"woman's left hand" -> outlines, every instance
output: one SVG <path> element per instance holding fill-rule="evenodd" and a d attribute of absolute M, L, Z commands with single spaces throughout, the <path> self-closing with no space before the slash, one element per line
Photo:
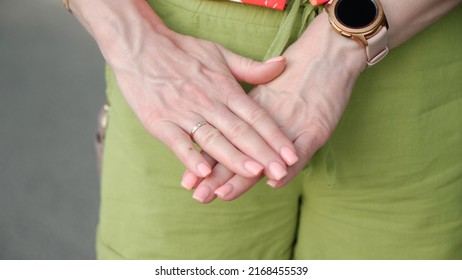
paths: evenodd
<path fill-rule="evenodd" d="M 338 35 L 331 30 L 324 12 L 310 25 L 301 38 L 288 49 L 284 54 L 287 59 L 286 70 L 276 79 L 266 84 L 256 87 L 248 94 L 256 101 L 273 117 L 282 129 L 295 145 L 299 161 L 288 169 L 288 175 L 278 181 L 268 180 L 268 185 L 277 188 L 283 186 L 296 176 L 315 152 L 323 146 L 333 132 L 339 121 L 350 97 L 352 89 L 357 78 L 366 65 L 366 58 L 364 48 L 355 42 Z M 201 203 L 208 203 L 215 199 L 217 195 L 223 200 L 232 200 L 240 196 L 258 182 L 261 178 L 246 178 L 236 175 L 222 165 L 215 162 L 213 158 L 205 156 L 213 168 L 213 173 L 201 181 L 190 172 L 186 171 L 183 177 L 182 185 L 187 188 L 196 188 L 193 197 Z"/>

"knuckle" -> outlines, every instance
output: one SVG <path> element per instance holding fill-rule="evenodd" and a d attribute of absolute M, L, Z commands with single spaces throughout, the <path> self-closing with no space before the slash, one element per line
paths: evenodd
<path fill-rule="evenodd" d="M 305 159 L 309 159 L 310 157 L 317 149 L 309 145 L 307 145 L 304 143 L 295 143 L 295 148 L 300 158 Z"/>
<path fill-rule="evenodd" d="M 249 121 L 252 125 L 267 124 L 268 122 L 268 114 L 263 109 L 259 108 L 253 108 L 250 112 L 249 116 L 250 120 Z"/>
<path fill-rule="evenodd" d="M 241 69 L 246 70 L 251 68 L 253 64 L 254 61 L 252 59 L 244 57 L 241 57 L 240 59 L 240 63 Z"/>
<path fill-rule="evenodd" d="M 250 126 L 246 123 L 243 121 L 237 121 L 232 124 L 231 125 L 228 130 L 229 136 L 232 139 L 241 139 L 247 134 L 250 132 Z"/>
<path fill-rule="evenodd" d="M 225 72 L 212 70 L 204 65 L 202 68 L 200 68 L 201 71 L 204 75 L 209 77 L 210 79 L 215 81 L 219 83 L 225 82 L 229 82 L 230 80 L 230 75 Z"/>
<path fill-rule="evenodd" d="M 228 73 L 221 71 L 212 71 L 207 69 L 203 71 L 210 81 L 211 81 L 216 85 L 217 85 L 220 90 L 219 93 L 222 94 L 233 94 L 237 92 L 235 89 L 238 84 L 232 76 Z"/>
<path fill-rule="evenodd" d="M 180 102 L 181 103 L 194 104 L 194 106 L 198 106 L 201 108 L 212 108 L 215 104 L 214 99 L 210 97 L 206 90 L 201 86 L 194 81 L 188 80 L 183 82 L 179 85 L 179 89 L 186 98 L 187 99 Z M 186 106 L 190 108 L 190 105 Z"/>
<path fill-rule="evenodd" d="M 317 120 L 312 120 L 306 130 L 309 135 L 311 135 L 312 141 L 312 145 L 316 147 L 316 149 L 318 149 L 324 145 L 327 141 L 331 135 L 331 131 L 329 128 L 322 120 L 316 119 Z"/>
<path fill-rule="evenodd" d="M 191 95 L 199 95 L 203 92 L 200 89 L 200 88 L 193 80 L 189 79 L 185 79 L 178 82 L 178 89 L 181 93 Z"/>
<path fill-rule="evenodd" d="M 159 120 L 163 117 L 161 113 L 156 111 L 157 110 L 152 110 L 141 115 L 139 118 L 140 121 L 144 128 L 145 127 L 148 132 L 154 135 L 156 134 L 156 127 L 158 127 Z"/>
<path fill-rule="evenodd" d="M 222 136 L 220 132 L 216 129 L 214 128 L 206 131 L 205 134 L 202 135 L 199 140 L 202 148 L 210 147 L 217 143 Z"/>

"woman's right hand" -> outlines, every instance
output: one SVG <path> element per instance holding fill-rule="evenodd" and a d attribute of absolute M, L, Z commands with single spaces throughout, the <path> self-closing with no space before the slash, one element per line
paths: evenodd
<path fill-rule="evenodd" d="M 257 177 L 264 171 L 265 175 L 273 180 L 279 180 L 287 174 L 287 168 L 298 160 L 292 143 L 266 111 L 244 93 L 237 80 L 255 84 L 270 82 L 284 70 L 285 60 L 281 57 L 262 63 L 234 54 L 218 44 L 176 33 L 168 29 L 144 1 L 121 1 L 116 4 L 107 0 L 100 1 L 74 0 L 77 4 L 71 7 L 79 19 L 95 38 L 106 60 L 114 71 L 120 88 L 126 100 L 148 132 L 168 146 L 192 173 L 203 178 L 211 173 L 211 167 L 203 156 L 194 148 L 193 141 L 212 157 L 237 174 L 246 177 Z M 208 123 L 199 128 L 191 138 L 191 130 L 197 123 Z M 99 13 L 95 13 L 95 9 L 101 9 Z"/>

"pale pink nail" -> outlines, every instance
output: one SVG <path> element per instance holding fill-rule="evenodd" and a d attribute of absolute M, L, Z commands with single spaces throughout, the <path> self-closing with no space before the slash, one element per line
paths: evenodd
<path fill-rule="evenodd" d="M 233 191 L 234 187 L 229 183 L 227 183 L 219 188 L 214 192 L 219 198 L 223 199 L 225 198 Z"/>
<path fill-rule="evenodd" d="M 298 157 L 291 149 L 287 147 L 283 147 L 280 153 L 282 158 L 283 158 L 287 165 L 291 166 L 297 162 L 299 158 Z"/>
<path fill-rule="evenodd" d="M 189 190 L 193 189 L 194 185 L 196 184 L 198 179 L 195 175 L 188 171 L 187 171 L 185 175 L 184 175 L 182 179 L 181 184 L 185 189 Z"/>
<path fill-rule="evenodd" d="M 206 186 L 199 186 L 195 191 L 193 195 L 193 198 L 199 202 L 201 203 L 205 203 L 208 197 L 210 196 L 211 192 L 210 188 Z"/>
<path fill-rule="evenodd" d="M 197 167 L 197 169 L 201 177 L 207 177 L 211 172 L 211 170 L 209 166 L 208 166 L 204 163 L 200 163 Z"/>
<path fill-rule="evenodd" d="M 278 182 L 274 180 L 269 180 L 268 179 L 267 184 L 273 188 L 276 188 L 277 186 L 277 184 Z"/>
<path fill-rule="evenodd" d="M 260 174 L 263 171 L 264 167 L 258 163 L 254 161 L 248 161 L 244 163 L 244 168 L 250 173 L 256 176 Z"/>
<path fill-rule="evenodd" d="M 285 57 L 283 56 L 276 56 L 278 57 L 274 57 L 264 62 L 264 63 L 268 64 L 269 63 L 278 62 L 285 61 Z"/>
<path fill-rule="evenodd" d="M 283 177 L 287 175 L 287 171 L 286 169 L 282 167 L 282 165 L 277 162 L 272 162 L 269 166 L 269 170 L 274 180 L 279 180 L 283 178 Z"/>

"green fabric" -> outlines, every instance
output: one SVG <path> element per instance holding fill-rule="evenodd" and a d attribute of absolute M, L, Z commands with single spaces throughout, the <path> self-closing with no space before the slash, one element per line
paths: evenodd
<path fill-rule="evenodd" d="M 107 94 L 111 106 L 104 158 L 100 218 L 97 243 L 98 259 L 404 259 L 462 259 L 462 33 L 457 31 L 462 24 L 462 6 L 400 47 L 393 50 L 384 61 L 363 73 L 357 83 L 351 100 L 341 121 L 329 144 L 317 153 L 308 167 L 286 188 L 276 191 L 261 183 L 235 202 L 226 203 L 218 200 L 209 205 L 200 205 L 191 198 L 191 193 L 181 188 L 179 184 L 184 168 L 170 151 L 145 131 L 122 97 L 111 70 L 107 68 Z M 155 10 L 171 28 L 179 32 L 215 41 L 240 54 L 261 60 L 267 52 L 278 32 L 284 13 L 263 8 L 220 1 L 190 0 L 149 0 Z M 300 10 L 293 26 L 290 42 L 294 42 L 302 26 Z"/>
<path fill-rule="evenodd" d="M 303 12 L 301 20 L 301 26 L 298 37 L 306 27 L 309 19 L 310 23 L 315 17 L 317 10 L 312 5 L 308 4 L 308 0 L 295 0 L 288 3 L 287 12 L 282 20 L 278 31 L 263 60 L 267 60 L 270 58 L 280 55 L 283 51 L 287 44 L 290 38 L 291 32 L 293 28 L 295 21 L 299 15 L 299 11 L 303 3 Z"/>

